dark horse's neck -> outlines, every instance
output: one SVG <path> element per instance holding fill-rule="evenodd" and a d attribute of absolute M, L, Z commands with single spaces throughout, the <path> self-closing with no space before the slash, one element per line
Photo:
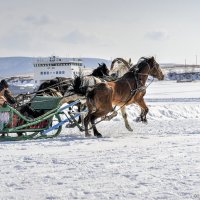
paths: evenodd
<path fill-rule="evenodd" d="M 142 61 L 142 62 L 134 66 L 125 74 L 124 75 L 121 79 L 123 80 L 125 79 L 131 81 L 129 82 L 133 81 L 135 82 L 138 82 L 136 83 L 144 86 L 147 80 L 149 74 L 150 68 L 150 66 L 147 61 Z"/>
<path fill-rule="evenodd" d="M 145 85 L 146 81 L 147 81 L 150 69 L 150 66 L 147 61 L 143 61 L 140 63 L 139 64 L 138 69 L 139 67 L 137 74 L 138 72 L 138 77 L 141 81 L 142 85 Z"/>

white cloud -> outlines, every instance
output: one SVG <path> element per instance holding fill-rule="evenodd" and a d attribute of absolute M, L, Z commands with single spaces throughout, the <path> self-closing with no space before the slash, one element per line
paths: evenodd
<path fill-rule="evenodd" d="M 50 19 L 45 15 L 43 15 L 38 17 L 32 16 L 34 15 L 30 15 L 26 17 L 25 16 L 24 20 L 29 23 L 36 25 L 45 25 L 50 23 Z"/>
<path fill-rule="evenodd" d="M 96 37 L 92 35 L 88 35 L 77 30 L 75 30 L 71 32 L 62 38 L 62 41 L 67 42 L 73 44 L 78 44 L 93 43 L 99 43 L 99 39 Z"/>
<path fill-rule="evenodd" d="M 31 39 L 30 35 L 26 32 L 21 31 L 17 32 L 13 31 L 13 32 L 8 33 L 10 34 L 5 35 L 1 38 L 0 39 L 1 45 L 4 49 L 8 49 L 11 50 L 11 49 L 15 50 L 19 49 L 18 50 L 24 49 L 22 50 L 28 50 L 30 47 L 30 43 Z"/>
<path fill-rule="evenodd" d="M 166 31 L 162 30 L 157 30 L 153 31 L 146 33 L 145 37 L 152 40 L 165 40 L 169 38 L 169 35 Z"/>

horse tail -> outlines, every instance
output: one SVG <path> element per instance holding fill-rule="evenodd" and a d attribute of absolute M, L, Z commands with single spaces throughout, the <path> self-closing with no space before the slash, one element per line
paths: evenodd
<path fill-rule="evenodd" d="M 95 94 L 95 90 L 93 89 L 89 91 L 86 96 L 87 98 L 87 102 L 88 106 L 92 107 L 92 113 L 96 111 L 97 110 L 94 99 Z"/>
<path fill-rule="evenodd" d="M 81 77 L 80 76 L 76 76 L 74 79 L 73 84 L 73 88 L 74 92 L 78 94 L 82 94 L 81 87 L 83 81 Z"/>
<path fill-rule="evenodd" d="M 92 90 L 88 91 L 87 96 L 88 99 L 93 99 L 95 94 L 95 92 L 93 88 Z"/>

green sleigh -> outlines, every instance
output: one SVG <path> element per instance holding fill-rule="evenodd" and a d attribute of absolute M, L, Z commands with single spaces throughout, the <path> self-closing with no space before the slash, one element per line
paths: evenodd
<path fill-rule="evenodd" d="M 62 129 L 62 125 L 66 123 L 74 123 L 80 128 L 78 124 L 75 119 L 76 117 L 80 116 L 80 113 L 75 113 L 71 111 L 68 111 L 68 115 L 63 111 L 70 108 L 79 103 L 80 101 L 78 100 L 61 108 L 61 103 L 62 97 L 42 96 L 35 96 L 32 100 L 30 105 L 33 110 L 39 111 L 43 110 L 44 114 L 36 118 L 30 118 L 23 115 L 14 108 L 9 105 L 0 108 L 0 115 L 8 118 L 8 120 L 0 120 L 0 134 L 3 136 L 0 136 L 0 141 L 17 141 L 21 140 L 42 139 L 52 138 L 59 135 Z M 19 133 L 24 133 L 20 136 L 18 136 Z M 64 116 L 64 119 L 61 119 L 61 116 Z"/>

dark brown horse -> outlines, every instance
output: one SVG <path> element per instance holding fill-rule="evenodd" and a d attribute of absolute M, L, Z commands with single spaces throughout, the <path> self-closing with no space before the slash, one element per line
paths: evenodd
<path fill-rule="evenodd" d="M 135 65 L 125 74 L 119 79 L 115 81 L 111 82 L 97 84 L 94 89 L 89 92 L 87 96 L 88 113 L 84 120 L 85 130 L 85 135 L 90 136 L 88 129 L 89 121 L 93 125 L 93 129 L 94 135 L 98 137 L 103 137 L 97 130 L 95 124 L 95 120 L 100 117 L 106 116 L 109 112 L 113 112 L 113 116 L 116 116 L 116 112 L 113 108 L 113 105 L 119 106 L 123 116 L 126 128 L 130 131 L 133 131 L 128 122 L 127 117 L 126 110 L 126 106 L 130 105 L 130 104 L 134 103 L 140 106 L 142 111 L 140 115 L 140 121 L 147 122 L 146 116 L 149 110 L 143 98 L 146 92 L 145 84 L 149 75 L 153 76 L 159 80 L 163 80 L 164 76 L 159 65 L 155 60 L 154 57 L 148 58 L 142 57 L 136 66 Z"/>
<path fill-rule="evenodd" d="M 60 77 L 56 77 L 56 78 L 49 80 L 44 81 L 39 87 L 37 90 L 36 94 L 39 95 L 43 96 L 45 92 L 45 95 L 55 96 L 54 93 L 55 91 L 61 93 L 59 94 L 64 95 L 65 93 L 69 88 L 72 85 L 72 81 L 73 82 L 71 78 Z"/>

